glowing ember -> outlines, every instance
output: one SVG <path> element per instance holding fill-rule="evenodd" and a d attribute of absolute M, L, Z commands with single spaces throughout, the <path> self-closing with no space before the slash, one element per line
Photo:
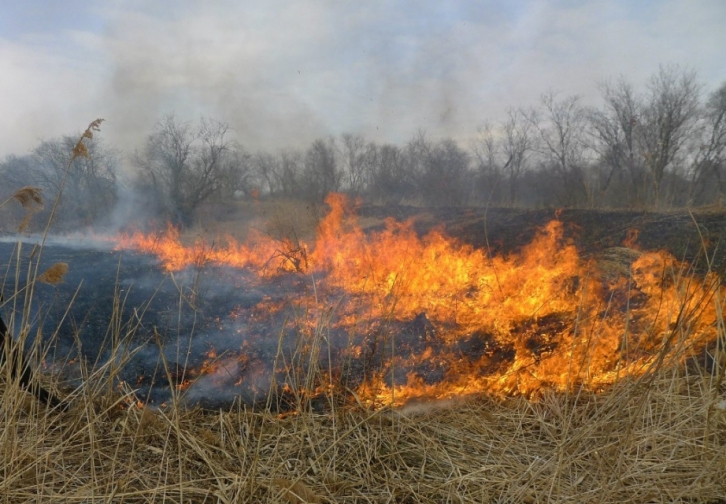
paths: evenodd
<path fill-rule="evenodd" d="M 312 370 L 302 384 L 288 378 L 282 386 L 318 393 L 334 375 L 340 377 L 345 363 L 362 377 L 354 383 L 358 397 L 374 403 L 398 403 L 417 396 L 443 397 L 483 391 L 497 395 L 536 394 L 544 388 L 562 391 L 583 385 L 595 390 L 612 383 L 620 376 L 644 373 L 648 366 L 674 352 L 684 356 L 715 337 L 720 284 L 715 276 L 697 279 L 666 253 L 643 253 L 627 248 L 613 250 L 610 262 L 582 261 L 574 246 L 564 241 L 561 221 L 552 221 L 542 229 L 531 243 L 515 255 L 490 257 L 485 250 L 476 249 L 435 230 L 419 238 L 410 222 L 386 221 L 384 230 L 366 233 L 357 226 L 355 216 L 342 195 L 330 195 L 326 201 L 332 210 L 321 223 L 314 243 L 279 242 L 258 234 L 243 245 L 228 238 L 223 245 L 210 246 L 201 241 L 184 247 L 174 227 L 159 235 L 129 234 L 119 238 L 118 248 L 156 254 L 169 272 L 212 263 L 255 272 L 261 285 L 294 275 L 314 284 L 314 288 L 290 293 L 296 298 L 297 328 L 307 334 L 296 357 L 277 363 L 277 369 L 288 373 L 297 365 L 313 369 L 312 363 L 339 363 L 317 376 Z M 251 348 L 241 348 L 239 355 L 217 357 L 213 350 L 199 370 L 189 371 L 176 387 L 184 389 L 201 376 L 221 387 L 240 384 L 241 369 L 255 370 Z M 249 310 L 235 310 L 229 318 L 249 320 L 271 320 L 271 314 L 285 309 L 278 303 L 265 299 Z M 321 344 L 336 335 L 347 334 L 348 342 L 336 356 L 321 357 Z"/>

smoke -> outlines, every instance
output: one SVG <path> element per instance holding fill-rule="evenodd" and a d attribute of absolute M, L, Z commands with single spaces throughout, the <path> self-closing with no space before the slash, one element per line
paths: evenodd
<path fill-rule="evenodd" d="M 202 4 L 188 1 L 169 2 L 118 2 L 97 6 L 82 6 L 56 13 L 56 25 L 24 23 L 9 27 L 8 36 L 0 39 L 0 95 L 7 98 L 0 130 L 0 156 L 28 151 L 41 138 L 56 137 L 85 126 L 92 117 L 106 117 L 103 136 L 127 153 L 139 148 L 155 123 L 164 113 L 176 112 L 181 119 L 195 120 L 202 114 L 229 123 L 241 143 L 251 150 L 306 146 L 316 138 L 348 132 L 360 133 L 374 141 L 401 144 L 422 128 L 433 138 L 452 137 L 464 144 L 483 122 L 504 119 L 507 108 L 533 105 L 547 89 L 584 95 L 586 104 L 598 99 L 597 81 L 622 74 L 639 84 L 665 62 L 692 66 L 712 89 L 724 79 L 720 50 L 726 43 L 722 26 L 726 11 L 722 1 L 701 2 L 698 8 L 676 0 L 649 5 L 603 2 L 576 4 L 525 5 L 509 3 L 360 2 L 276 1 L 262 3 L 223 1 Z"/>

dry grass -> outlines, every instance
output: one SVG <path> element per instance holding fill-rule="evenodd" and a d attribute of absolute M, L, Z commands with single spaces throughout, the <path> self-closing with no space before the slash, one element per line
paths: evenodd
<path fill-rule="evenodd" d="M 403 408 L 373 410 L 331 399 L 331 409 L 323 415 L 304 408 L 283 416 L 238 406 L 214 413 L 171 406 L 160 411 L 135 406 L 133 395 L 120 393 L 113 380 L 115 356 L 103 373 L 82 369 L 83 385 L 69 394 L 71 406 L 67 412 L 49 410 L 20 388 L 4 363 L 0 368 L 0 454 L 5 462 L 0 469 L 0 502 L 346 502 L 398 502 L 421 503 L 462 502 L 718 502 L 726 493 L 726 407 L 722 361 L 715 355 L 707 370 L 660 361 L 658 368 L 637 379 L 624 380 L 605 393 L 544 394 L 536 403 L 520 397 L 503 401 L 481 396 L 462 397 L 455 401 L 411 404 Z M 111 334 L 117 348 L 123 348 L 124 334 Z M 54 391 L 58 383 L 43 384 Z"/>
<path fill-rule="evenodd" d="M 480 397 L 464 398 L 455 403 L 419 405 L 405 409 L 371 411 L 348 406 L 323 415 L 305 412 L 283 417 L 239 408 L 214 414 L 172 408 L 167 411 L 122 407 L 108 397 L 88 397 L 80 390 L 69 413 L 48 412 L 15 387 L 0 381 L 0 449 L 5 463 L 0 472 L 0 501 L 5 502 L 407 502 L 715 502 L 726 493 L 726 411 L 714 407 L 709 376 L 663 371 L 650 383 L 630 381 L 603 395 L 547 395 L 537 404 L 520 398 L 502 402 Z"/>

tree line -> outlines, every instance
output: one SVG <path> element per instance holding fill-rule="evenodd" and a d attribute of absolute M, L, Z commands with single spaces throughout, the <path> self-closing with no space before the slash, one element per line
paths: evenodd
<path fill-rule="evenodd" d="M 320 202 L 329 191 L 344 191 L 373 203 L 439 206 L 480 205 L 526 207 L 659 208 L 723 204 L 726 194 L 726 84 L 707 95 L 694 72 L 676 66 L 662 67 L 638 90 L 623 77 L 600 84 L 602 103 L 599 107 L 584 106 L 582 97 L 548 91 L 532 106 L 512 108 L 501 122 L 484 122 L 474 139 L 465 146 L 450 138 L 433 140 L 420 130 L 404 145 L 372 142 L 357 133 L 317 139 L 307 149 L 251 152 L 232 139 L 229 125 L 206 117 L 195 123 L 183 121 L 171 113 L 158 121 L 142 147 L 129 157 L 136 174 L 130 184 L 146 204 L 179 223 L 187 223 L 201 202 L 217 199 L 286 197 Z M 44 141 L 29 155 L 7 157 L 0 165 L 0 187 L 9 190 L 25 185 L 35 185 L 54 195 L 63 176 L 67 177 L 64 193 L 63 217 L 70 222 L 91 223 L 109 213 L 118 200 L 121 153 L 95 138 L 89 143 L 90 157 L 75 160 L 67 176 L 64 172 L 73 136 Z"/>

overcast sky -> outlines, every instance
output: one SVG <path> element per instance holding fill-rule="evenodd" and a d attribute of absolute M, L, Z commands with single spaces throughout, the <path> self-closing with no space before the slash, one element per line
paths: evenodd
<path fill-rule="evenodd" d="M 360 133 L 372 140 L 402 143 L 422 128 L 433 138 L 450 136 L 464 143 L 485 120 L 500 120 L 508 107 L 535 104 L 541 93 L 549 89 L 582 96 L 587 103 L 598 103 L 597 82 L 622 74 L 640 88 L 661 64 L 676 64 L 695 70 L 708 93 L 726 80 L 726 0 L 498 1 L 328 1 L 324 0 L 206 1 L 177 0 L 161 1 L 0 0 L 0 156 L 28 153 L 41 139 L 78 132 L 96 117 L 106 118 L 101 135 L 111 144 L 127 150 L 137 148 L 162 114 L 174 112 L 183 119 L 196 119 L 203 114 L 229 123 L 248 150 L 304 146 L 315 138 L 347 132 Z"/>

